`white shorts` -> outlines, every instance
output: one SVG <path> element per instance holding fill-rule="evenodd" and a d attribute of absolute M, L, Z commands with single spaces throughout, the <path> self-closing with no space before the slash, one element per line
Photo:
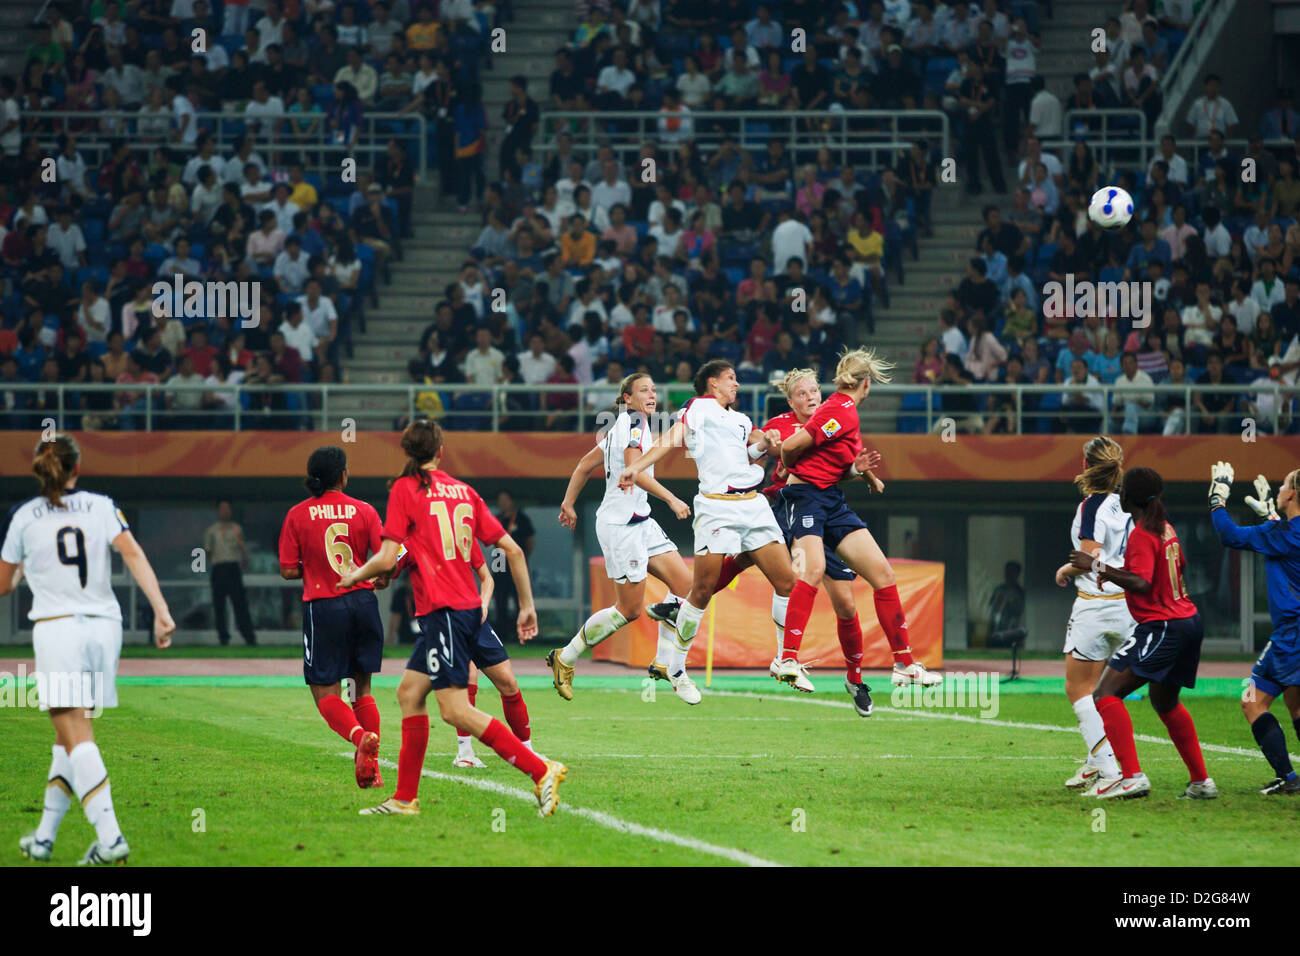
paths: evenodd
<path fill-rule="evenodd" d="M 620 524 L 596 520 L 596 532 L 605 560 L 607 576 L 614 581 L 641 582 L 647 577 L 649 559 L 657 555 L 671 551 L 676 551 L 676 547 L 652 517 L 645 520 L 629 524 Z"/>
<path fill-rule="evenodd" d="M 1077 659 L 1092 661 L 1107 661 L 1122 643 L 1132 635 L 1137 624 L 1129 614 L 1126 600 L 1121 596 L 1115 599 L 1081 597 L 1076 597 L 1067 627 L 1064 653 L 1070 654 Z"/>
<path fill-rule="evenodd" d="M 80 708 L 98 710 L 118 706 L 115 682 L 122 643 L 122 626 L 120 621 L 108 618 L 75 615 L 37 622 L 33 628 L 36 676 L 40 709 L 63 708 Z"/>
<path fill-rule="evenodd" d="M 694 554 L 711 553 L 729 555 L 751 552 L 773 542 L 785 543 L 785 538 L 774 517 L 768 498 L 760 493 L 749 499 L 717 499 L 698 494 L 694 500 Z"/>

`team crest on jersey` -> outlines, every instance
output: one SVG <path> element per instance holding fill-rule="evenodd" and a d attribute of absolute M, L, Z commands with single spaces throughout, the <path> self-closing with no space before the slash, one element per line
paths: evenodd
<path fill-rule="evenodd" d="M 116 516 L 123 530 L 129 529 L 129 525 L 123 513 L 120 508 L 115 509 Z"/>
<path fill-rule="evenodd" d="M 833 437 L 840 430 L 841 426 L 837 419 L 831 418 L 821 425 L 821 429 L 827 438 Z"/>
<path fill-rule="evenodd" d="M 639 442 L 642 435 L 642 429 L 639 427 L 633 427 L 630 432 L 630 440 L 633 442 Z"/>
<path fill-rule="evenodd" d="M 802 519 L 803 525 L 805 528 L 809 528 L 813 527 L 814 523 L 814 516 L 804 516 Z"/>

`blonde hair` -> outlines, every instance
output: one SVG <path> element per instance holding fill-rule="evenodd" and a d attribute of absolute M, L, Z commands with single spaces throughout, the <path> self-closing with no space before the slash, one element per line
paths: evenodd
<path fill-rule="evenodd" d="M 788 400 L 791 396 L 797 384 L 805 378 L 810 378 L 817 382 L 817 372 L 810 368 L 800 368 L 789 371 L 781 382 L 776 386 Z"/>
<path fill-rule="evenodd" d="M 846 350 L 841 356 L 835 370 L 834 383 L 839 390 L 854 390 L 865 381 L 888 383 L 893 379 L 887 372 L 895 367 L 893 363 L 886 361 L 878 355 L 874 349 L 859 348 L 855 350 Z"/>
<path fill-rule="evenodd" d="M 1123 471 L 1123 450 L 1111 437 L 1097 436 L 1088 441 L 1084 447 L 1085 470 L 1074 478 L 1076 486 L 1082 494 L 1088 495 L 1096 493 L 1108 494 L 1114 492 L 1121 482 Z"/>

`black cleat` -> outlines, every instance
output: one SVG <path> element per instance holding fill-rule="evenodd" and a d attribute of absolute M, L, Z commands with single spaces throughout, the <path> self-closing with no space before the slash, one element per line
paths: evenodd
<path fill-rule="evenodd" d="M 676 629 L 678 612 L 681 606 L 680 602 L 673 601 L 649 605 L 646 609 L 647 615 L 653 620 L 669 624 Z"/>
<path fill-rule="evenodd" d="M 845 688 L 851 697 L 856 711 L 862 717 L 867 717 L 871 715 L 874 707 L 869 689 L 865 683 L 853 684 L 846 679 Z"/>
<path fill-rule="evenodd" d="M 1291 795 L 1300 794 L 1300 778 L 1287 779 L 1278 777 L 1260 789 L 1260 793 L 1266 795 Z"/>

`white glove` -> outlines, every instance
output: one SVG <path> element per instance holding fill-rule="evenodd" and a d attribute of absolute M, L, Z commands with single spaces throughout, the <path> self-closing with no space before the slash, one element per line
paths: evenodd
<path fill-rule="evenodd" d="M 1275 508 L 1275 503 L 1269 482 L 1263 475 L 1259 475 L 1254 481 L 1254 487 L 1258 498 L 1247 496 L 1244 501 L 1259 517 L 1271 520 L 1281 520 Z"/>
<path fill-rule="evenodd" d="M 1230 493 L 1230 487 L 1234 477 L 1233 468 L 1229 462 L 1219 461 L 1212 466 L 1211 473 L 1212 478 L 1208 497 L 1211 510 L 1225 506 Z"/>

